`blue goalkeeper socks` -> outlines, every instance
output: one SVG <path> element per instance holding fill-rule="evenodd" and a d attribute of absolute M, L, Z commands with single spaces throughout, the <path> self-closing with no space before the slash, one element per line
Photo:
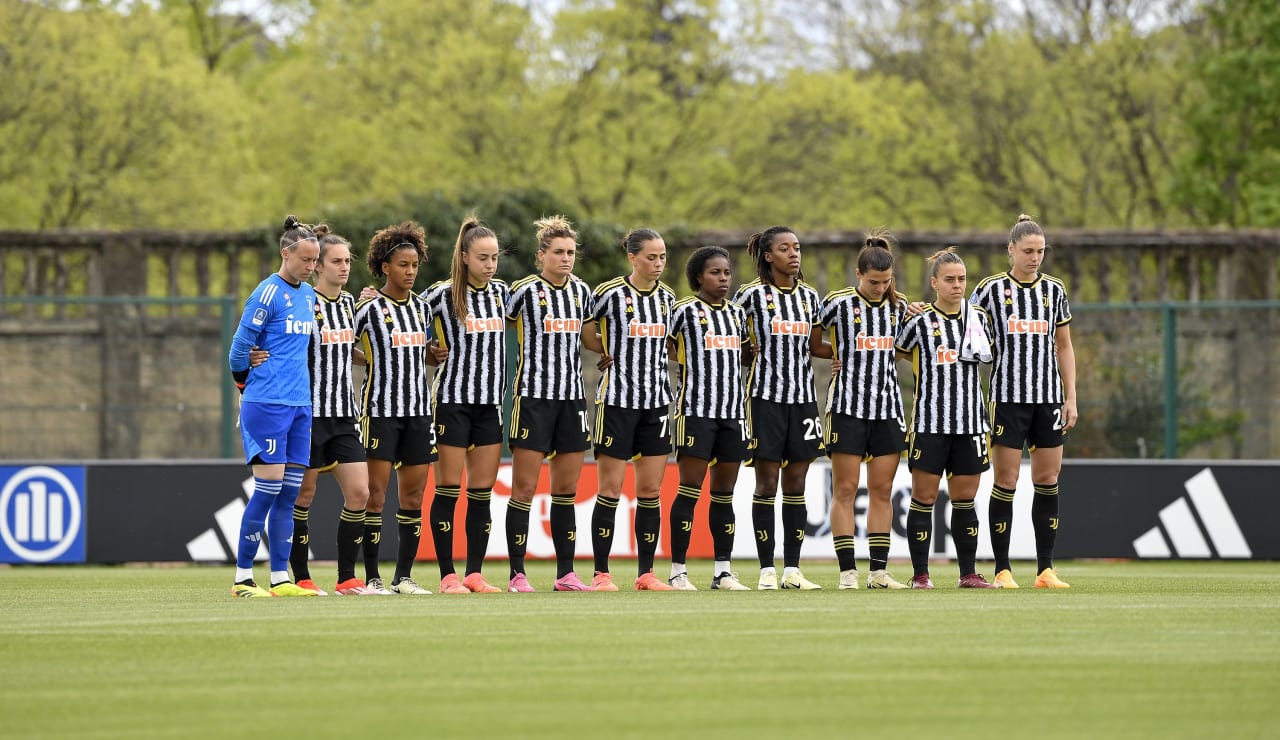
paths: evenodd
<path fill-rule="evenodd" d="M 253 493 L 242 515 L 239 540 L 237 546 L 237 567 L 243 569 L 252 569 L 255 556 L 259 547 L 268 513 L 281 491 L 282 480 L 266 480 L 255 477 Z"/>
<path fill-rule="evenodd" d="M 272 503 L 268 516 L 267 532 L 269 551 L 270 570 L 274 572 L 287 571 L 292 544 L 292 538 L 294 529 L 293 518 L 293 508 L 298 496 L 304 473 L 304 469 L 297 467 L 287 467 L 283 479 L 279 494 Z"/>

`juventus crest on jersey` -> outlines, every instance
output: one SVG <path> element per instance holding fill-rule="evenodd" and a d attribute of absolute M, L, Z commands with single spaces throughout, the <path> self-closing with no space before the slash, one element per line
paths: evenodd
<path fill-rule="evenodd" d="M 1056 278 L 1042 274 L 1030 283 L 1020 283 L 1007 272 L 989 277 L 980 282 L 971 297 L 971 302 L 985 311 L 991 321 L 994 356 L 991 384 L 991 398 L 996 402 L 1061 404 L 1064 399 L 1056 346 L 1056 329 L 1070 323 L 1072 317 L 1064 284 Z"/>
<path fill-rule="evenodd" d="M 606 352 L 613 358 L 613 364 L 602 373 L 596 399 L 607 405 L 643 410 L 666 406 L 672 401 L 668 374 L 667 327 L 669 313 L 674 303 L 674 292 L 662 282 L 646 292 L 639 290 L 624 276 L 600 284 L 594 292 L 592 319 L 597 322 Z"/>
<path fill-rule="evenodd" d="M 741 365 L 742 346 L 748 341 L 746 314 L 739 305 L 729 302 L 713 305 L 696 296 L 679 300 L 671 311 L 668 330 L 676 348 L 676 361 L 680 366 L 680 387 L 677 399 L 678 415 L 717 419 L 745 419 L 745 409 Z"/>
<path fill-rule="evenodd" d="M 349 292 L 341 291 L 335 299 L 316 292 L 315 321 L 309 357 L 309 366 L 312 379 L 312 398 L 313 416 L 339 418 L 358 416 L 358 408 L 355 401 L 352 376 L 352 352 L 355 341 L 355 300 Z"/>
<path fill-rule="evenodd" d="M 509 293 L 508 285 L 504 281 L 493 279 L 483 288 L 466 285 L 469 316 L 464 320 L 458 316 L 452 301 L 453 287 L 451 281 L 440 281 L 422 294 L 432 310 L 436 340 L 449 350 L 448 359 L 437 370 L 433 384 L 433 395 L 436 403 L 492 405 L 501 404 L 505 383 L 505 309 Z"/>
<path fill-rule="evenodd" d="M 426 356 L 429 337 L 430 311 L 425 301 L 412 292 L 405 301 L 397 301 L 380 292 L 376 297 L 358 302 L 355 313 L 355 331 L 367 360 L 366 375 L 362 392 L 365 417 L 410 417 L 430 415 L 426 385 Z"/>
<path fill-rule="evenodd" d="M 587 283 L 572 275 L 559 287 L 537 275 L 532 275 L 513 283 L 506 308 L 506 319 L 514 322 L 521 351 L 513 395 L 534 398 L 556 400 L 573 400 L 585 398 L 581 361 L 581 334 L 583 323 L 592 312 L 592 295 Z"/>
<path fill-rule="evenodd" d="M 912 428 L 916 433 L 980 435 L 989 431 L 989 421 L 984 407 L 978 362 L 960 362 L 959 355 L 965 328 L 962 319 L 966 312 L 962 308 L 958 314 L 946 314 L 930 304 L 923 313 L 908 319 L 897 339 L 897 349 L 912 353 L 916 378 Z M 981 322 L 990 337 L 985 314 L 973 310 L 972 315 Z"/>
<path fill-rule="evenodd" d="M 864 296 L 854 287 L 830 293 L 824 301 L 820 322 L 827 330 L 836 357 L 841 363 L 841 372 L 832 374 L 828 392 L 827 411 L 867 420 L 900 420 L 905 417 L 896 365 L 895 340 L 905 318 L 907 304 L 904 296 L 898 293 L 874 302 Z"/>
<path fill-rule="evenodd" d="M 748 320 L 749 336 L 757 348 L 748 381 L 750 396 L 777 403 L 801 403 L 814 402 L 816 398 L 813 372 L 809 350 L 810 334 L 822 311 L 821 301 L 816 289 L 802 281 L 790 288 L 781 288 L 758 279 L 742 286 L 732 300 L 744 309 Z"/>

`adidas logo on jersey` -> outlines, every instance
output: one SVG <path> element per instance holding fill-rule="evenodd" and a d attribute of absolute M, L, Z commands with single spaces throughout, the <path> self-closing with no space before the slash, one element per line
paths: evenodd
<path fill-rule="evenodd" d="M 656 338 L 661 338 L 666 336 L 666 325 L 662 323 L 644 323 L 634 319 L 628 323 L 628 336 L 633 337 Z"/>
<path fill-rule="evenodd" d="M 1011 315 L 1006 324 L 1007 332 L 1011 334 L 1049 334 L 1049 322 L 1045 320 L 1032 320 L 1020 319 L 1015 315 Z"/>
<path fill-rule="evenodd" d="M 564 319 L 548 315 L 544 317 L 543 324 L 544 331 L 550 333 L 557 333 L 576 334 L 580 333 L 582 323 L 580 319 L 572 318 Z"/>
<path fill-rule="evenodd" d="M 736 335 L 727 335 L 708 333 L 704 338 L 704 348 L 710 350 L 737 349 L 741 349 L 741 337 Z"/>
<path fill-rule="evenodd" d="M 795 335 L 808 336 L 811 332 L 811 324 L 806 321 L 798 321 L 786 320 L 779 318 L 774 318 L 770 325 L 770 330 L 772 334 L 785 335 Z"/>
<path fill-rule="evenodd" d="M 891 350 L 894 348 L 894 338 L 887 336 L 868 336 L 864 333 L 860 332 L 855 336 L 855 349 L 860 351 Z"/>

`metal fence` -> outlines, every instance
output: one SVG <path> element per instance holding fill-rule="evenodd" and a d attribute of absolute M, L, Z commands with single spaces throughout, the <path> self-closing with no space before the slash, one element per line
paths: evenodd
<path fill-rule="evenodd" d="M 0 459 L 151 459 L 236 457 L 242 452 L 235 427 L 236 395 L 226 371 L 226 358 L 242 301 L 229 297 L 149 298 L 114 296 L 72 298 L 0 296 Z M 1084 458 L 1191 457 L 1213 459 L 1263 459 L 1280 457 L 1280 337 L 1280 301 L 1077 304 L 1071 330 L 1077 357 L 1080 422 L 1069 443 L 1068 456 Z M 819 401 L 825 401 L 829 364 L 817 361 Z M 909 404 L 912 384 L 904 372 L 903 385 Z M 595 382 L 595 368 L 587 362 L 588 384 Z"/>

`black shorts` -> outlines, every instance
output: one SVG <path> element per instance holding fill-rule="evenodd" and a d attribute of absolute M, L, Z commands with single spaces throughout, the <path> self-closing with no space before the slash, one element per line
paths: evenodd
<path fill-rule="evenodd" d="M 313 419 L 311 439 L 309 468 L 327 471 L 339 464 L 365 462 L 366 458 L 365 448 L 361 438 L 360 423 L 353 417 L 317 417 Z"/>
<path fill-rule="evenodd" d="M 432 416 L 416 416 L 412 417 L 376 417 L 364 419 L 363 433 L 367 458 L 383 460 L 406 466 L 429 464 L 439 459 Z"/>
<path fill-rule="evenodd" d="M 675 445 L 678 457 L 686 456 L 715 463 L 720 462 L 741 462 L 748 458 L 750 437 L 745 419 L 718 419 L 680 416 L 676 418 Z"/>
<path fill-rule="evenodd" d="M 826 419 L 826 446 L 828 455 L 837 453 L 855 455 L 867 460 L 886 455 L 898 455 L 907 448 L 906 439 L 906 422 L 900 419 L 882 420 L 868 420 L 837 413 L 828 413 Z"/>
<path fill-rule="evenodd" d="M 597 413 L 593 439 L 596 458 L 602 455 L 625 460 L 643 456 L 669 456 L 671 452 L 670 425 L 669 411 L 665 406 L 652 409 L 640 410 L 597 404 Z"/>
<path fill-rule="evenodd" d="M 558 453 L 582 452 L 590 448 L 590 431 L 587 419 L 585 399 L 565 400 L 542 399 L 527 397 L 516 397 L 513 406 L 510 428 L 509 447 L 535 450 L 553 458 Z"/>
<path fill-rule="evenodd" d="M 435 406 L 435 428 L 439 445 L 470 449 L 475 447 L 502 444 L 502 428 L 500 407 L 492 404 L 454 404 L 440 403 Z"/>
<path fill-rule="evenodd" d="M 1030 449 L 1059 447 L 1064 445 L 1067 433 L 1063 428 L 1062 404 L 1040 404 L 992 402 L 992 444 L 1021 450 L 1028 445 Z"/>
<path fill-rule="evenodd" d="M 913 433 L 909 439 L 908 467 L 912 470 L 920 470 L 938 475 L 976 475 L 989 469 L 989 454 L 987 434 L 943 434 Z"/>
<path fill-rule="evenodd" d="M 824 453 L 822 420 L 815 402 L 783 404 L 752 397 L 750 401 L 750 428 L 753 434 L 751 456 L 756 459 L 786 463 L 811 461 Z"/>

